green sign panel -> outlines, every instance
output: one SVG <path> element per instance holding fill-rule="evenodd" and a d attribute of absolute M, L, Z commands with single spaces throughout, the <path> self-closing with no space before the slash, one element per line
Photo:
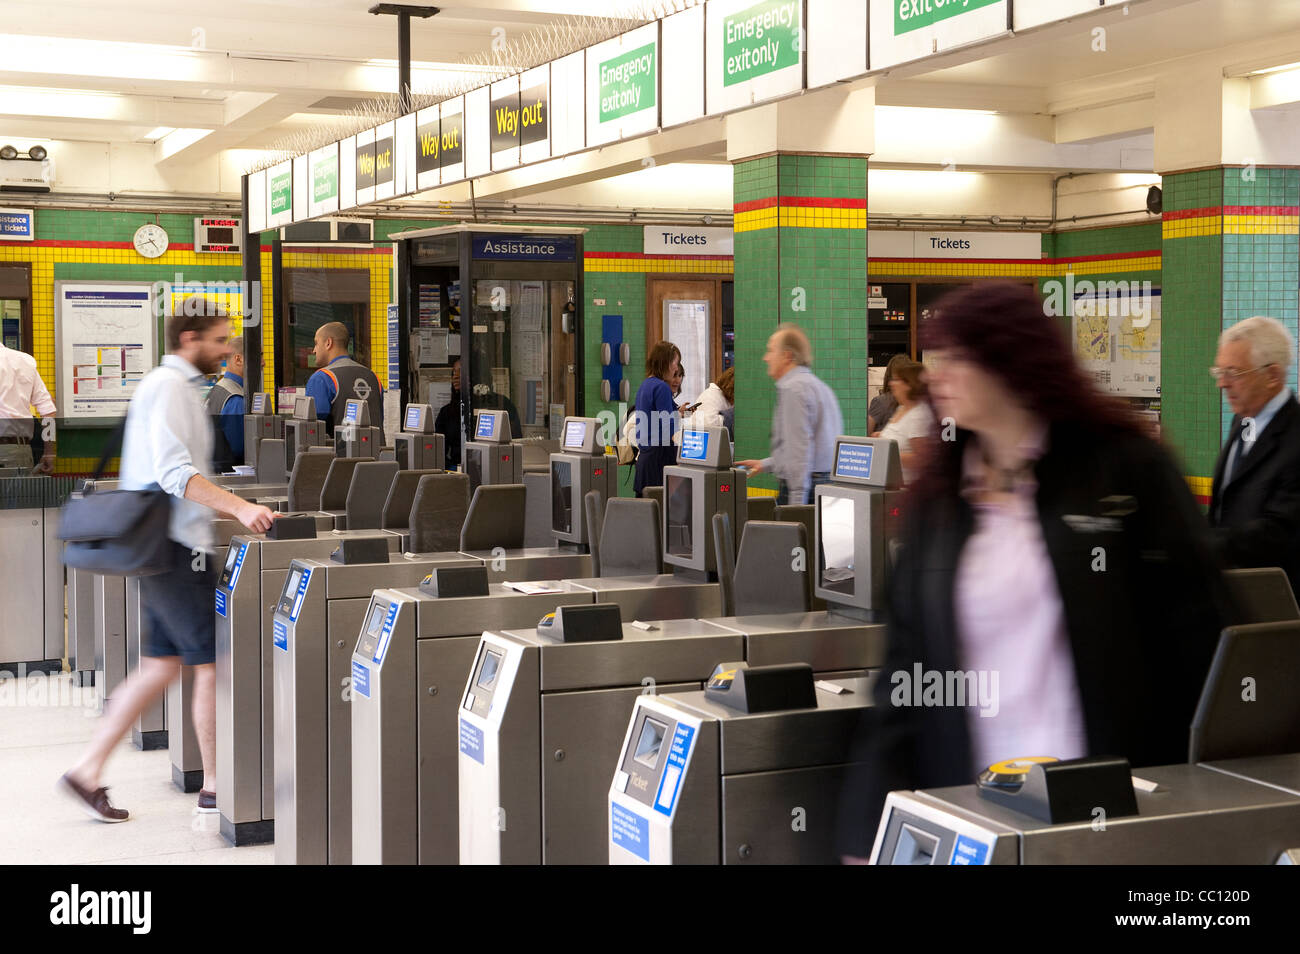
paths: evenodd
<path fill-rule="evenodd" d="M 599 64 L 599 122 L 603 123 L 656 106 L 656 43 L 652 42 L 639 48 L 621 54 Z"/>
<path fill-rule="evenodd" d="M 999 0 L 894 0 L 894 31 L 895 37 L 999 2 Z"/>
<path fill-rule="evenodd" d="M 291 207 L 292 187 L 292 175 L 290 170 L 271 178 L 270 189 L 270 215 L 274 216 L 289 211 Z"/>
<path fill-rule="evenodd" d="M 802 46 L 801 3 L 797 0 L 767 0 L 726 18 L 723 23 L 724 61 L 723 86 L 731 86 L 798 64 Z"/>
<path fill-rule="evenodd" d="M 338 157 L 335 153 L 312 167 L 313 191 L 313 202 L 320 203 L 335 198 L 338 194 Z"/>

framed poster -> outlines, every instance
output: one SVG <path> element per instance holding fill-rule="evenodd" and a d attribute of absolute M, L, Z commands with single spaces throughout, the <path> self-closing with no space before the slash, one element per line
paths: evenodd
<path fill-rule="evenodd" d="M 146 373 L 158 363 L 158 311 L 152 282 L 84 282 L 61 280 L 55 282 L 56 402 L 63 417 L 73 419 L 123 417 L 134 391 Z"/>

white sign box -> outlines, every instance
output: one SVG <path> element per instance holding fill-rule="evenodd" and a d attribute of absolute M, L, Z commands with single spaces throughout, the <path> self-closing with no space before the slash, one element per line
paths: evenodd
<path fill-rule="evenodd" d="M 720 255 L 729 256 L 734 254 L 733 229 L 725 227 L 682 227 L 680 226 L 644 226 L 643 250 L 645 254 L 700 255 Z"/>
<path fill-rule="evenodd" d="M 264 169 L 248 176 L 248 231 L 255 236 L 266 228 L 266 187 L 267 175 Z"/>
<path fill-rule="evenodd" d="M 808 88 L 813 89 L 867 72 L 867 0 L 807 0 L 808 32 Z"/>
<path fill-rule="evenodd" d="M 599 145 L 655 130 L 659 120 L 659 70 L 661 61 L 659 45 L 659 23 L 651 23 L 593 47 L 587 52 L 587 145 Z"/>
<path fill-rule="evenodd" d="M 339 158 L 338 143 L 332 143 L 309 154 L 309 181 L 310 185 L 309 208 L 309 215 L 313 218 L 338 211 L 340 194 Z"/>
<path fill-rule="evenodd" d="M 709 114 L 726 112 L 798 91 L 803 88 L 803 68 L 806 37 L 802 0 L 713 0 L 705 5 L 706 35 L 706 107 Z"/>
<path fill-rule="evenodd" d="M 661 48 L 662 54 L 661 79 L 662 99 L 661 124 L 666 128 L 701 118 L 704 114 L 704 4 L 665 18 L 662 22 Z"/>
<path fill-rule="evenodd" d="M 877 0 L 870 5 L 870 67 L 873 71 L 940 53 L 975 42 L 993 38 L 1008 33 L 1007 0 L 893 0 L 887 3 Z"/>
<path fill-rule="evenodd" d="M 582 150 L 585 146 L 586 99 L 585 94 L 586 84 L 585 51 L 580 51 L 551 62 L 551 101 L 550 128 L 552 155 L 561 156 Z"/>
<path fill-rule="evenodd" d="M 1087 13 L 1094 12 L 1102 8 L 1097 0 L 1016 0 L 1013 6 L 1013 29 L 1019 31 L 1047 23 L 1061 20 Z"/>

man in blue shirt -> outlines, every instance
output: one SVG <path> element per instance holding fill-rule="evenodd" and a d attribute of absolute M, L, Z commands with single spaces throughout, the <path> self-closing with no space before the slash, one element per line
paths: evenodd
<path fill-rule="evenodd" d="M 243 337 L 237 336 L 230 339 L 229 344 L 231 351 L 225 362 L 225 372 L 209 392 L 206 399 L 208 413 L 213 416 L 214 430 L 213 468 L 215 473 L 227 472 L 236 464 L 243 463 L 244 451 L 243 415 L 245 410 Z"/>
<path fill-rule="evenodd" d="M 314 399 L 318 419 L 326 421 L 328 433 L 332 435 L 335 427 L 340 421 L 346 399 L 361 399 L 367 401 L 371 426 L 383 428 L 382 390 L 373 371 L 348 356 L 350 333 L 341 322 L 328 322 L 316 331 L 313 350 L 318 370 L 311 375 L 306 385 L 306 394 Z"/>

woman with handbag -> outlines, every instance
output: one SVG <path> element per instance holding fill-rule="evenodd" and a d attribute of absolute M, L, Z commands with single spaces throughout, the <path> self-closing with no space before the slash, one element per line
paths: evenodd
<path fill-rule="evenodd" d="M 664 467 L 672 463 L 676 454 L 673 436 L 679 428 L 679 413 L 673 398 L 670 382 L 680 367 L 681 355 L 679 349 L 669 341 L 659 341 L 651 348 L 646 360 L 646 377 L 638 389 L 634 403 L 635 441 L 637 452 L 635 468 L 634 493 L 640 498 L 645 487 L 662 485 Z"/>
<path fill-rule="evenodd" d="M 116 548 L 134 562 L 131 572 L 141 576 L 141 608 L 147 616 L 139 669 L 131 674 L 114 695 L 80 761 L 59 779 L 59 788 L 93 818 L 106 822 L 126 821 L 129 812 L 113 806 L 99 780 L 106 761 L 138 716 L 164 693 L 183 665 L 193 667 L 194 727 L 203 762 L 204 778 L 197 811 L 216 812 L 215 743 L 215 628 L 212 601 L 215 573 L 209 562 L 214 551 L 211 522 L 214 512 L 235 518 L 255 534 L 269 530 L 275 515 L 268 508 L 244 500 L 210 483 L 213 428 L 203 401 L 204 376 L 216 372 L 229 351 L 229 322 L 222 309 L 197 297 L 180 302 L 164 327 L 169 354 L 140 383 L 129 406 L 121 454 L 120 492 L 148 500 L 135 527 L 112 527 L 101 519 L 100 542 Z M 83 519 L 80 538 L 70 538 L 70 551 L 93 551 L 91 521 Z M 78 502 L 84 519 L 100 493 Z M 151 529 L 161 510 L 164 524 Z M 123 498 L 122 509 L 130 510 L 130 498 Z"/>

